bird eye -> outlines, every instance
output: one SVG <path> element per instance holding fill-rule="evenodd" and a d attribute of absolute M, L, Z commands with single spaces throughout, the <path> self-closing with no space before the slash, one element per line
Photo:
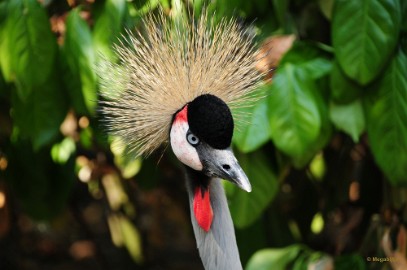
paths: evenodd
<path fill-rule="evenodd" d="M 187 139 L 188 143 L 194 146 L 196 146 L 200 141 L 198 137 L 191 133 L 187 133 Z"/>

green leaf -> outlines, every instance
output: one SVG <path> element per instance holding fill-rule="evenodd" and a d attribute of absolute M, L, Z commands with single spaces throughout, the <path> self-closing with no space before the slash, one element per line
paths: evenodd
<path fill-rule="evenodd" d="M 4 27 L 6 22 L 7 16 L 7 9 L 8 5 L 6 4 L 9 4 L 5 1 L 1 1 L 0 4 L 0 26 Z"/>
<path fill-rule="evenodd" d="M 195 0 L 191 3 L 193 4 L 193 8 L 196 20 L 197 19 L 198 19 L 199 14 L 201 14 L 203 9 L 204 8 L 206 3 L 205 4 L 205 0 Z"/>
<path fill-rule="evenodd" d="M 143 261 L 142 250 L 142 244 L 140 232 L 128 218 L 122 215 L 120 215 L 120 226 L 124 243 L 123 243 L 126 247 L 132 259 L 138 263 L 140 263 Z"/>
<path fill-rule="evenodd" d="M 401 11 L 402 21 L 401 25 L 402 31 L 407 31 L 407 1 L 400 0 L 402 1 L 400 1 L 401 7 Z"/>
<path fill-rule="evenodd" d="M 51 33 L 50 24 L 46 12 L 36 0 L 16 0 L 9 3 L 7 18 L 7 35 L 8 41 L 5 41 L 9 55 L 9 59 L 5 61 L 4 65 L 10 65 L 10 68 L 14 75 L 17 83 L 17 90 L 21 99 L 25 99 L 35 87 L 37 87 L 45 82 L 49 76 L 54 66 L 57 46 L 55 36 Z"/>
<path fill-rule="evenodd" d="M 51 149 L 51 156 L 54 163 L 61 164 L 65 164 L 76 150 L 76 147 L 74 139 L 70 137 L 65 137 L 61 142 L 53 145 Z"/>
<path fill-rule="evenodd" d="M 237 228 L 242 228 L 250 226 L 254 222 L 256 221 L 276 195 L 278 187 L 277 177 L 271 169 L 267 157 L 259 152 L 255 152 L 247 155 L 239 155 L 238 159 L 252 186 L 252 192 L 250 193 L 235 188 L 232 195 L 229 197 L 231 201 L 230 210 L 234 223 Z"/>
<path fill-rule="evenodd" d="M 136 18 L 142 17 L 155 10 L 160 4 L 163 9 L 163 10 L 170 9 L 170 5 L 169 0 L 150 0 L 146 1 L 141 2 L 143 3 L 138 3 L 138 8 L 135 7 L 134 3 L 131 3 L 131 5 L 128 5 L 129 13 L 132 17 L 133 19 Z"/>
<path fill-rule="evenodd" d="M 8 46 L 9 40 L 8 35 L 7 26 L 7 22 L 8 2 L 4 2 L 6 1 L 0 3 L 0 69 L 6 81 L 8 82 L 12 81 L 11 69 L 10 60 L 10 55 L 8 51 L 9 45 Z"/>
<path fill-rule="evenodd" d="M 248 270 L 282 270 L 291 269 L 296 270 L 319 269 L 333 269 L 333 260 L 328 256 L 323 253 L 314 251 L 303 245 L 296 244 L 282 248 L 270 248 L 261 250 L 255 253 L 249 261 L 245 269 Z"/>
<path fill-rule="evenodd" d="M 324 81 L 332 68 L 332 63 L 329 58 L 330 53 L 312 44 L 299 42 L 284 56 L 273 80 L 269 97 L 269 122 L 271 130 L 271 138 L 278 149 L 287 155 L 291 157 L 296 167 L 301 167 L 306 164 L 326 141 L 330 129 L 329 120 L 326 116 L 326 103 L 324 96 L 324 85 L 316 83 Z"/>
<path fill-rule="evenodd" d="M 315 79 L 321 78 L 330 72 L 332 67 L 332 63 L 330 59 L 331 53 L 326 50 L 321 48 L 322 46 L 308 42 L 295 42 L 292 48 L 285 54 L 280 63 L 280 66 L 283 66 L 287 63 L 295 64 L 296 69 L 301 70 L 306 73 L 308 77 Z"/>
<path fill-rule="evenodd" d="M 332 68 L 330 76 L 330 84 L 331 96 L 334 102 L 339 103 L 348 103 L 353 101 L 360 97 L 362 93 L 363 88 L 355 81 L 346 76 L 346 75 L 339 65 L 337 61 L 335 61 Z"/>
<path fill-rule="evenodd" d="M 327 110 L 326 106 L 324 102 L 321 112 L 322 116 L 322 124 L 320 133 L 317 139 L 313 143 L 308 146 L 308 151 L 304 155 L 300 156 L 296 156 L 292 157 L 293 164 L 295 168 L 302 168 L 306 165 L 313 159 L 315 155 L 319 153 L 322 148 L 329 142 L 332 135 L 332 127 L 329 121 L 328 112 L 328 108 Z"/>
<path fill-rule="evenodd" d="M 388 68 L 381 79 L 377 84 L 377 89 L 370 95 L 366 96 L 364 104 L 367 123 L 367 130 L 372 151 L 376 161 L 392 184 L 397 185 L 407 185 L 407 71 L 407 58 L 404 52 L 400 49 L 397 54 L 392 60 Z"/>
<path fill-rule="evenodd" d="M 110 145 L 111 150 L 114 156 L 114 161 L 116 165 L 120 170 L 123 177 L 126 178 L 130 178 L 136 175 L 140 171 L 142 163 L 142 159 L 132 154 L 127 154 L 130 153 L 128 147 L 122 139 L 118 137 L 113 137 L 112 141 Z"/>
<path fill-rule="evenodd" d="M 96 90 L 96 83 L 95 62 L 96 60 L 91 33 L 89 28 L 85 21 L 80 16 L 78 9 L 73 9 L 67 17 L 65 42 L 63 49 L 63 60 L 67 70 L 64 79 L 69 91 L 70 96 L 75 110 L 78 114 L 93 114 L 95 110 L 97 97 Z"/>
<path fill-rule="evenodd" d="M 121 32 L 124 15 L 126 8 L 126 0 L 106 0 L 102 11 L 100 15 L 96 19 L 93 31 L 93 38 L 94 42 L 95 50 L 110 59 L 114 59 L 115 54 L 113 53 L 112 46 L 118 40 L 120 32 Z"/>
<path fill-rule="evenodd" d="M 339 0 L 335 2 L 332 27 L 332 36 L 333 44 L 337 58 L 341 67 L 348 76 L 365 86 L 378 76 L 385 66 L 387 61 L 394 50 L 397 44 L 401 20 L 401 14 L 399 0 L 361 0 L 357 1 Z"/>
<path fill-rule="evenodd" d="M 269 117 L 271 132 L 271 138 L 279 150 L 292 157 L 300 157 L 306 155 L 310 146 L 319 136 L 322 124 L 319 108 L 321 105 L 317 103 L 322 101 L 315 96 L 318 95 L 315 83 L 302 72 L 297 70 L 293 64 L 287 64 L 280 68 L 274 77 L 270 96 L 269 97 Z"/>
<path fill-rule="evenodd" d="M 263 98 L 257 102 L 254 106 L 240 109 L 238 113 L 244 115 L 243 118 L 241 126 L 236 127 L 235 132 L 233 139 L 234 142 L 239 149 L 241 151 L 245 153 L 253 151 L 257 149 L 269 140 L 270 136 L 270 128 L 267 114 L 268 112 L 268 103 L 267 98 Z"/>
<path fill-rule="evenodd" d="M 55 71 L 44 84 L 33 89 L 29 96 L 23 101 L 14 95 L 12 99 L 12 116 L 14 121 L 15 131 L 23 138 L 27 138 L 31 140 L 33 147 L 37 150 L 53 142 L 59 133 L 59 128 L 65 117 L 68 111 L 66 97 L 58 80 L 57 81 L 58 75 Z"/>
<path fill-rule="evenodd" d="M 80 143 L 82 147 L 89 150 L 92 148 L 94 136 L 93 138 L 93 132 L 92 127 L 88 126 L 80 131 L 79 138 Z"/>
<path fill-rule="evenodd" d="M 352 137 L 354 142 L 358 142 L 361 134 L 365 131 L 365 122 L 362 104 L 359 99 L 353 102 L 345 105 L 340 105 L 333 103 L 330 104 L 330 116 L 331 120 L 338 129 L 343 131 Z"/>
<path fill-rule="evenodd" d="M 297 245 L 293 245 L 284 248 L 274 249 L 264 249 L 256 252 L 248 262 L 245 268 L 247 270 L 285 270 L 289 263 L 295 260 L 301 251 L 303 246 Z"/>

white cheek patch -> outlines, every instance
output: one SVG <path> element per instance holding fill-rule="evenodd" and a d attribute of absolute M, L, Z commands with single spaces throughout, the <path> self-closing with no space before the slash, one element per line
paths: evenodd
<path fill-rule="evenodd" d="M 195 170 L 200 171 L 204 168 L 203 167 L 197 152 L 195 148 L 187 142 L 186 136 L 189 126 L 187 122 L 181 121 L 174 121 L 170 133 L 170 140 L 172 149 L 174 153 L 181 162 Z"/>

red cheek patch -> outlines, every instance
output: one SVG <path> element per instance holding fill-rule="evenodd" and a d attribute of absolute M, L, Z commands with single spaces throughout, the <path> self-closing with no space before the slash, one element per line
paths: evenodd
<path fill-rule="evenodd" d="M 208 232 L 210 229 L 213 219 L 213 211 L 210 202 L 210 198 L 209 189 L 202 190 L 200 186 L 196 187 L 194 192 L 193 207 L 194 214 L 198 224 L 204 231 Z"/>
<path fill-rule="evenodd" d="M 188 105 L 186 105 L 182 110 L 177 113 L 175 117 L 174 122 L 187 122 L 187 111 Z"/>

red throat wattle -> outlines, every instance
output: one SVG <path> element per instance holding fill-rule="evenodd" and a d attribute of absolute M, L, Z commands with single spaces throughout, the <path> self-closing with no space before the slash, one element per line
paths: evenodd
<path fill-rule="evenodd" d="M 202 189 L 202 187 L 198 186 L 197 188 L 196 186 L 194 193 L 193 206 L 194 214 L 198 224 L 204 231 L 208 232 L 210 229 L 213 219 L 213 211 L 210 202 L 210 198 L 209 189 Z"/>

